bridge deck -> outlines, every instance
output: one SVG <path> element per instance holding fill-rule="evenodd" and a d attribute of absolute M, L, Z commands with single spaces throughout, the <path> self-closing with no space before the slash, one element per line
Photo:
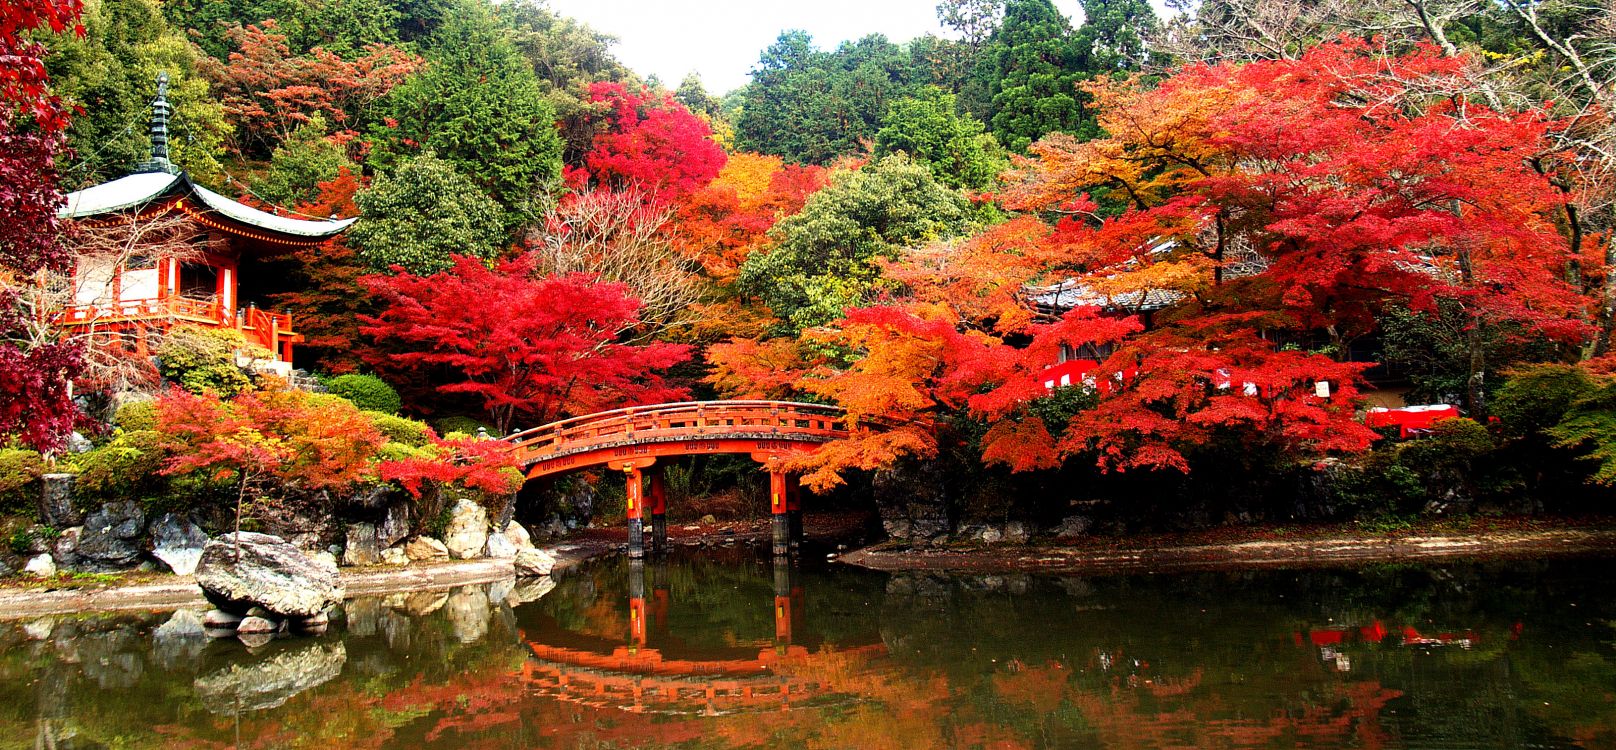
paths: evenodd
<path fill-rule="evenodd" d="M 802 450 L 811 450 L 824 443 L 847 436 L 843 411 L 838 407 L 807 403 L 759 400 L 692 402 L 633 407 L 568 419 L 515 434 L 508 438 L 530 478 L 608 463 L 618 458 Z"/>

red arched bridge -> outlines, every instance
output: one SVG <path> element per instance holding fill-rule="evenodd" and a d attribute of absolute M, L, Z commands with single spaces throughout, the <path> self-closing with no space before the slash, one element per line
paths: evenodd
<path fill-rule="evenodd" d="M 825 443 L 847 436 L 844 411 L 838 407 L 786 401 L 734 400 L 637 406 L 568 419 L 516 433 L 506 438 L 528 478 L 534 479 L 592 467 L 608 467 L 628 474 L 627 509 L 631 557 L 644 555 L 643 516 L 651 515 L 653 546 L 666 546 L 666 494 L 658 458 L 718 454 L 748 454 L 771 473 L 770 504 L 774 522 L 774 551 L 787 553 L 801 536 L 800 489 L 784 465 L 791 456 L 815 451 Z M 650 492 L 644 488 L 643 477 L 649 474 Z"/>

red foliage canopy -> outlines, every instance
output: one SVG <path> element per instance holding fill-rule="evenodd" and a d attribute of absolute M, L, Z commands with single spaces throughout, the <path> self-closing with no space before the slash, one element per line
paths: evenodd
<path fill-rule="evenodd" d="M 584 157 L 584 164 L 598 186 L 619 190 L 633 188 L 667 203 L 704 188 L 719 173 L 727 158 L 722 148 L 713 140 L 709 125 L 664 92 L 659 94 L 642 87 L 636 92 L 617 82 L 597 82 L 589 85 L 588 100 L 599 108 L 588 115 L 590 125 L 597 129 L 592 148 Z"/>
<path fill-rule="evenodd" d="M 307 56 L 292 56 L 286 35 L 278 33 L 274 19 L 233 32 L 239 51 L 231 53 L 226 64 L 210 70 L 213 86 L 225 110 L 244 137 L 255 139 L 249 146 L 265 155 L 281 140 L 316 113 L 324 113 L 337 131 L 353 131 L 364 125 L 370 108 L 424 64 L 420 58 L 396 47 L 380 44 L 367 45 L 363 55 L 351 61 L 325 49 L 315 47 Z"/>
<path fill-rule="evenodd" d="M 422 278 L 408 274 L 365 277 L 364 284 L 386 305 L 380 315 L 361 317 L 362 332 L 376 343 L 365 358 L 383 374 L 439 373 L 438 393 L 446 395 L 468 395 L 478 400 L 502 433 L 520 419 L 536 425 L 567 415 L 631 404 L 683 399 L 684 390 L 667 385 L 658 372 L 687 359 L 688 347 L 666 343 L 634 344 L 621 341 L 621 335 L 635 325 L 639 304 L 621 284 L 600 283 L 587 274 L 534 278 L 535 257 L 528 253 L 489 269 L 474 258 L 457 257 L 453 270 Z"/>
<path fill-rule="evenodd" d="M 77 21 L 83 5 L 79 0 L 10 0 L 0 5 L 0 434 L 16 434 L 23 443 L 46 452 L 60 448 L 78 413 L 67 393 L 69 380 L 82 366 L 80 350 L 70 343 L 33 341 L 17 333 L 25 328 L 17 302 L 18 291 L 5 281 L 9 278 L 25 279 L 42 269 L 65 270 L 71 259 L 57 237 L 59 227 L 55 212 L 63 200 L 57 189 L 55 160 L 63 145 L 67 114 L 57 98 L 49 93 L 43 46 L 23 38 L 29 32 L 48 27 L 51 31 L 84 33 Z"/>

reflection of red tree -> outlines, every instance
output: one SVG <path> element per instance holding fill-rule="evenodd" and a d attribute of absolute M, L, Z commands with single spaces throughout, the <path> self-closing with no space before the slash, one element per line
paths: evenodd
<path fill-rule="evenodd" d="M 1009 702 L 1028 705 L 1041 716 L 1066 703 L 1079 710 L 1104 747 L 1263 747 L 1285 745 L 1333 747 L 1350 743 L 1365 748 L 1383 747 L 1387 739 L 1377 720 L 1385 704 L 1402 693 L 1382 687 L 1378 682 L 1322 683 L 1317 688 L 1323 695 L 1309 695 L 1307 702 L 1270 713 L 1248 712 L 1225 691 L 1205 684 L 1200 670 L 1181 678 L 1162 678 L 1133 675 L 1118 676 L 1099 689 L 1083 687 L 1061 663 L 1033 667 L 1018 665 L 1019 669 L 993 676 L 995 692 Z"/>

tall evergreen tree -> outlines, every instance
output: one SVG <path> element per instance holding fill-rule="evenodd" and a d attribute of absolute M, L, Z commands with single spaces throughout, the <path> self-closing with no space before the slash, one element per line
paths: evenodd
<path fill-rule="evenodd" d="M 977 69 L 977 76 L 986 81 L 991 101 L 990 125 L 1001 143 L 1016 151 L 1024 152 L 1030 144 L 1048 132 L 1063 131 L 1086 135 L 1078 130 L 1085 119 L 1075 86 L 1081 76 L 1079 56 L 1074 34 L 1069 22 L 1054 6 L 1051 0 L 1008 0 L 1005 5 L 1004 19 L 989 41 Z"/>
<path fill-rule="evenodd" d="M 991 134 L 985 133 L 983 124 L 972 117 L 959 114 L 956 97 L 935 87 L 925 87 L 917 96 L 901 100 L 892 105 L 877 135 L 875 155 L 879 157 L 900 152 L 927 166 L 941 184 L 956 188 L 984 189 L 991 186 L 999 171 L 1008 165 L 1002 149 Z"/>
<path fill-rule="evenodd" d="M 497 24 L 487 5 L 467 0 L 433 36 L 428 67 L 392 92 L 393 116 L 397 124 L 388 148 L 397 153 L 428 147 L 465 174 L 505 209 L 504 225 L 509 229 L 534 215 L 535 200 L 546 182 L 560 176 L 562 144 L 554 126 L 555 114 L 528 62 L 518 52 L 505 29 Z"/>
<path fill-rule="evenodd" d="M 859 153 L 872 140 L 890 103 L 909 95 L 930 73 L 919 70 L 905 50 L 879 34 L 842 44 L 834 53 L 817 50 L 807 32 L 787 31 L 765 51 L 753 73 L 753 80 L 741 93 L 741 109 L 735 123 L 738 146 L 803 163 L 823 164 L 845 154 Z"/>
<path fill-rule="evenodd" d="M 218 102 L 209 94 L 207 82 L 198 74 L 200 56 L 183 35 L 169 27 L 156 0 L 103 0 L 86 4 L 83 20 L 87 32 L 82 38 L 68 33 L 45 38 L 52 53 L 45 59 L 55 92 L 82 112 L 71 119 L 68 135 L 72 156 L 63 166 L 63 187 L 69 190 L 120 176 L 149 156 L 150 143 L 147 130 L 158 74 L 165 71 L 170 79 L 168 98 L 174 108 L 170 147 L 173 160 L 199 179 L 214 183 L 221 175 L 219 163 L 228 126 Z"/>
<path fill-rule="evenodd" d="M 1149 59 L 1150 52 L 1145 39 L 1159 28 L 1159 20 L 1147 0 L 1081 0 L 1084 11 L 1084 23 L 1076 32 L 1076 44 L 1080 68 L 1093 75 L 1102 75 L 1138 69 Z"/>

